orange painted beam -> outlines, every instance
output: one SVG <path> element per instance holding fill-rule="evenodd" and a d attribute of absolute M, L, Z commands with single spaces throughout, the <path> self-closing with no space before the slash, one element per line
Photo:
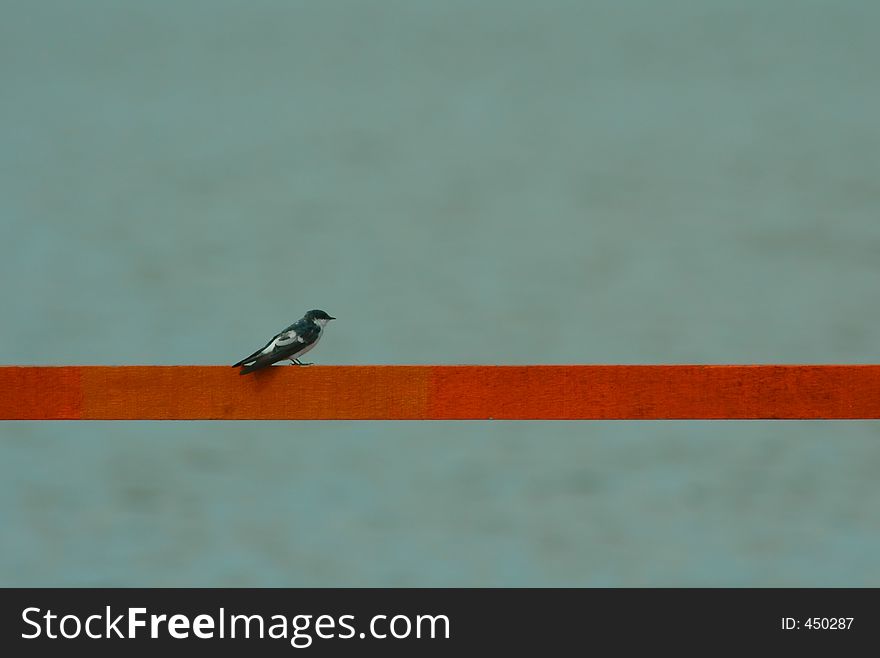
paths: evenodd
<path fill-rule="evenodd" d="M 429 366 L 351 366 L 273 367 L 244 377 L 228 366 L 146 366 L 0 367 L 0 420 L 40 420 L 63 419 L 98 420 L 375 419 L 380 420 L 521 419 L 880 419 L 880 365 L 629 365 Z"/>

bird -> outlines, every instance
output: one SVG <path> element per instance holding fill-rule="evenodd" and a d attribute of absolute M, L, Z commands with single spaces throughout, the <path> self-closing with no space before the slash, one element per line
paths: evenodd
<path fill-rule="evenodd" d="M 307 312 L 303 317 L 287 327 L 270 339 L 266 345 L 233 365 L 232 367 L 238 367 L 243 366 L 239 374 L 244 375 L 284 360 L 290 360 L 292 364 L 301 365 L 313 365 L 301 362 L 300 358 L 315 347 L 319 341 L 328 322 L 336 319 L 322 310 L 316 309 Z"/>

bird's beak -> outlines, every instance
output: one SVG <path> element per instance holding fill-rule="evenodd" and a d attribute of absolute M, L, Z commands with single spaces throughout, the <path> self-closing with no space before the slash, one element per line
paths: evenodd
<path fill-rule="evenodd" d="M 329 320 L 334 320 L 338 318 L 333 317 L 329 317 Z"/>

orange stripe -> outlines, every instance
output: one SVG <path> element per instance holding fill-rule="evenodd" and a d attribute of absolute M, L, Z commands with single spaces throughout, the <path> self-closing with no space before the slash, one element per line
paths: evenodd
<path fill-rule="evenodd" d="M 156 366 L 0 367 L 0 419 L 383 419 L 873 419 L 880 418 L 880 365 L 658 365 L 654 366 L 580 365 L 576 366 L 350 366 L 274 367 L 244 377 L 228 366 Z"/>
<path fill-rule="evenodd" d="M 478 366 L 435 367 L 429 395 L 429 418 L 562 419 L 856 419 L 880 418 L 880 365 L 763 365 L 749 366 L 727 365 L 662 365 L 598 366 Z"/>
<path fill-rule="evenodd" d="M 30 367 L 4 366 L 0 369 L 0 420 L 15 420 L 42 419 L 48 420 L 79 419 L 81 415 L 82 396 L 80 367 Z"/>
<path fill-rule="evenodd" d="M 242 377 L 236 369 L 224 366 L 134 366 L 130 367 L 93 367 L 84 369 L 83 380 L 84 394 L 83 419 L 381 419 L 420 417 L 425 407 L 427 370 L 417 367 L 273 367 Z"/>

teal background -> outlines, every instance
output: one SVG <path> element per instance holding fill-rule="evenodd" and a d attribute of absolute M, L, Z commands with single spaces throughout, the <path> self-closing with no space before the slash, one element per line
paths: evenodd
<path fill-rule="evenodd" d="M 223 364 L 242 357 L 311 307 L 339 317 L 310 359 L 325 364 L 416 363 L 877 363 L 880 340 L 880 84 L 880 4 L 866 1 L 384 2 L 66 2 L 3 1 L 0 25 L 0 362 L 10 364 Z M 777 586 L 880 586 L 880 424 L 869 422 L 488 422 L 36 423 L 0 422 L 0 585 Z"/>

